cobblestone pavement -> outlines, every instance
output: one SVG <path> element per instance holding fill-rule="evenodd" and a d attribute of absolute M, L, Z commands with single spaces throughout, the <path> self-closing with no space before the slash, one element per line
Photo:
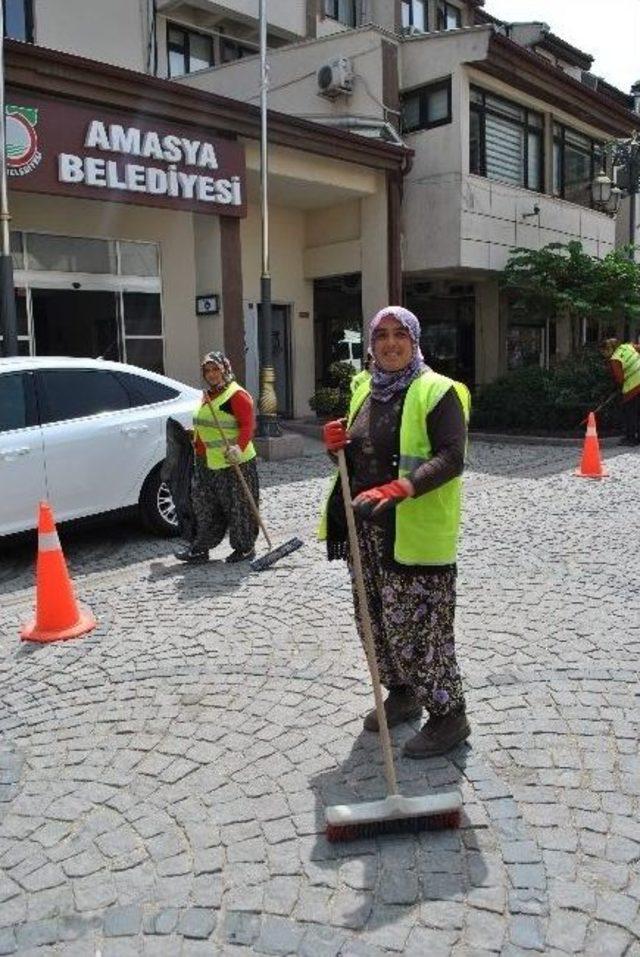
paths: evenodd
<path fill-rule="evenodd" d="M 363 657 L 355 637 L 345 568 L 327 564 L 311 535 L 329 467 L 321 454 L 262 468 L 266 518 L 278 541 L 295 532 L 307 538 L 306 547 L 262 575 L 216 561 L 191 569 L 174 561 L 170 542 L 150 539 L 126 523 L 63 537 L 78 593 L 97 615 L 100 626 L 85 639 L 45 646 L 20 645 L 16 631 L 32 611 L 32 546 L 23 544 L 0 560 L 0 955 L 234 955 L 260 954 L 357 957 L 382 955 L 594 954 L 640 956 L 640 783 L 638 686 L 640 599 L 637 586 L 638 454 L 606 454 L 613 477 L 602 484 L 573 478 L 576 449 L 473 445 L 467 483 L 466 529 L 460 566 L 458 638 L 473 725 L 471 745 L 429 762 L 397 761 L 403 786 L 409 794 L 457 786 L 464 797 L 465 819 L 459 831 L 328 846 L 322 834 L 325 804 L 381 795 L 383 780 L 376 737 L 360 730 L 370 697 Z M 398 746 L 412 731 L 406 728 L 392 732 Z"/>

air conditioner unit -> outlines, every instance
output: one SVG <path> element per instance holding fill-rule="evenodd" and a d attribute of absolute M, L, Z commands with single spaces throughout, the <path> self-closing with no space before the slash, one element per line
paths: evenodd
<path fill-rule="evenodd" d="M 347 57 L 341 56 L 329 60 L 318 69 L 316 76 L 318 94 L 333 100 L 342 95 L 350 95 L 353 90 L 353 73 L 351 61 Z"/>
<path fill-rule="evenodd" d="M 402 28 L 402 35 L 409 37 L 416 36 L 420 36 L 424 35 L 424 31 L 415 26 L 411 25 L 412 26 L 406 26 Z"/>

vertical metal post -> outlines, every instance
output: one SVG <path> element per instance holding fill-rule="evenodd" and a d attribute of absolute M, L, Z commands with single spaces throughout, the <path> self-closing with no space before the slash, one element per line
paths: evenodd
<path fill-rule="evenodd" d="M 0 0 L 0 176 L 0 331 L 3 337 L 3 355 L 8 356 L 18 355 L 17 325 L 13 271 L 10 244 L 10 240 L 6 161 L 6 124 L 4 66 L 4 0 Z"/>
<path fill-rule="evenodd" d="M 261 305 L 260 318 L 261 334 L 260 338 L 262 346 L 258 427 L 258 435 L 265 437 L 281 435 L 277 420 L 277 398 L 275 390 L 275 371 L 273 365 L 272 314 L 271 281 L 269 247 L 268 170 L 268 89 L 269 81 L 267 57 L 267 0 L 260 0 L 259 10 L 260 68 L 260 99 L 261 121 L 260 158 L 262 246 L 261 291 Z"/>

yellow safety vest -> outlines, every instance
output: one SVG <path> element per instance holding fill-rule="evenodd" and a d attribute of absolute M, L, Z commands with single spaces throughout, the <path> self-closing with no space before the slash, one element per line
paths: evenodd
<path fill-rule="evenodd" d="M 461 480 L 458 476 L 437 488 L 420 496 L 403 500 L 395 508 L 394 560 L 404 565 L 448 565 L 456 561 L 461 515 Z M 470 415 L 470 393 L 465 385 L 431 371 L 427 371 L 413 381 L 408 389 L 403 406 L 400 431 L 400 450 L 398 477 L 406 477 L 420 465 L 434 457 L 425 427 L 426 418 L 453 385 L 460 400 L 467 423 Z M 361 383 L 352 397 L 348 420 L 350 426 L 371 389 L 371 378 Z M 318 533 L 319 540 L 326 540 L 328 502 L 327 498 Z M 333 479 L 330 496 L 335 489 L 338 476 Z"/>
<path fill-rule="evenodd" d="M 640 385 L 640 354 L 637 353 L 635 347 L 630 343 L 622 343 L 615 351 L 612 356 L 612 360 L 617 360 L 621 362 L 623 370 L 623 381 L 622 390 L 623 396 Z"/>
<path fill-rule="evenodd" d="M 206 458 L 208 468 L 216 470 L 230 467 L 224 455 L 226 446 L 215 423 L 210 409 L 207 403 L 203 403 L 196 411 L 193 418 L 194 433 L 202 442 L 206 448 Z M 230 445 L 237 444 L 239 433 L 239 425 L 234 415 L 221 408 L 236 393 L 242 389 L 235 381 L 230 383 L 222 393 L 210 401 L 215 411 L 220 425 Z M 239 462 L 243 463 L 251 460 L 257 455 L 252 442 L 249 442 L 241 455 Z"/>

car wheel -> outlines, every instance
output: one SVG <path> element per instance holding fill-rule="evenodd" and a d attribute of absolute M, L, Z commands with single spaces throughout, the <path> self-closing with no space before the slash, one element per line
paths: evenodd
<path fill-rule="evenodd" d="M 179 526 L 176 512 L 169 488 L 162 480 L 160 466 L 158 466 L 148 476 L 141 491 L 139 503 L 141 516 L 144 523 L 148 528 L 157 534 L 166 536 L 175 537 L 179 534 Z"/>

